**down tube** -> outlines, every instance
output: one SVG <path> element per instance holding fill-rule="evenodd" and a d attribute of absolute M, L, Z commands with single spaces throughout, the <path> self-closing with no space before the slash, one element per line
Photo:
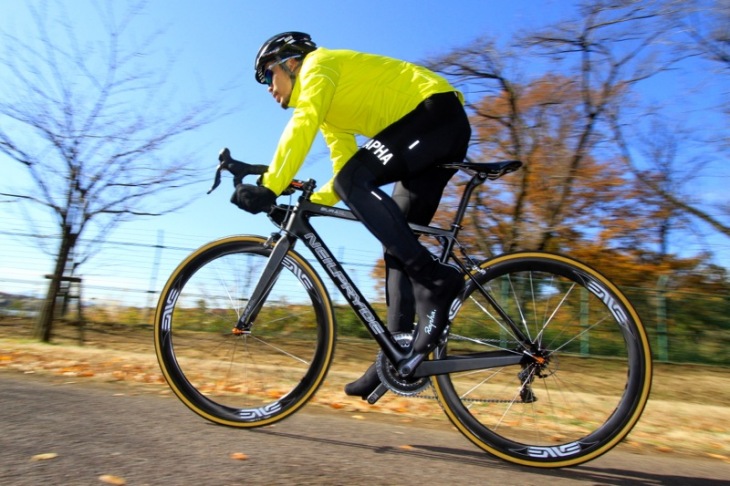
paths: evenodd
<path fill-rule="evenodd" d="M 395 364 L 403 358 L 400 347 L 385 328 L 376 313 L 367 300 L 352 281 L 313 228 L 310 225 L 301 237 L 305 244 L 312 252 L 338 287 L 343 295 L 374 338 L 380 345 L 387 357 Z"/>

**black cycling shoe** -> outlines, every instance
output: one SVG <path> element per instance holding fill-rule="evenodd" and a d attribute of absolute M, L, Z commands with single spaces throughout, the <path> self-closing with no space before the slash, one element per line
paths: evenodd
<path fill-rule="evenodd" d="M 344 391 L 349 396 L 361 397 L 364 401 L 381 383 L 381 382 L 376 370 L 375 364 L 372 364 L 364 374 L 357 380 L 346 385 Z"/>
<path fill-rule="evenodd" d="M 416 309 L 418 316 L 418 323 L 413 342 L 413 352 L 417 354 L 430 352 L 435 346 L 449 322 L 449 314 L 452 302 L 464 288 L 465 282 L 461 272 L 454 266 L 443 264 L 434 259 L 432 264 L 426 266 L 418 272 L 417 276 L 413 278 L 414 293 L 416 301 Z"/>

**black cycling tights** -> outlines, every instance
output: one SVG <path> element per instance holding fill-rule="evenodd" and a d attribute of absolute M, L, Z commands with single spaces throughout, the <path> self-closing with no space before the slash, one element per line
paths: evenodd
<path fill-rule="evenodd" d="M 421 225 L 428 225 L 437 209 L 444 188 L 453 174 L 454 170 L 439 168 L 439 164 L 462 161 L 465 157 L 471 132 L 467 116 L 456 94 L 452 92 L 434 95 L 422 102 L 411 112 L 385 129 L 361 147 L 337 174 L 334 187 L 339 196 L 384 246 L 386 267 L 388 274 L 388 303 L 391 310 L 399 309 L 406 314 L 399 317 L 395 312 L 389 312 L 388 328 L 405 331 L 404 324 L 398 325 L 394 320 L 412 324 L 410 281 L 402 275 L 402 271 L 409 272 L 409 267 L 422 260 L 427 251 L 419 242 L 408 226 L 409 222 Z M 379 187 L 396 182 L 392 198 L 383 192 Z"/>

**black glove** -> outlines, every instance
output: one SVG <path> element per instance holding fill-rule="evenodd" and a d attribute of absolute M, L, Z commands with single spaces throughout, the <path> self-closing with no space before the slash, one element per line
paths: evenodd
<path fill-rule="evenodd" d="M 231 202 L 242 209 L 253 214 L 257 214 L 263 211 L 268 212 L 274 203 L 277 197 L 274 192 L 264 186 L 260 186 L 247 184 L 237 184 L 236 189 L 231 198 Z"/>

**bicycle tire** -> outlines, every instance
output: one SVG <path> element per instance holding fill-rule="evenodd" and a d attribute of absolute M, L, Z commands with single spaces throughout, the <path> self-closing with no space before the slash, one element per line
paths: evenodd
<path fill-rule="evenodd" d="M 578 465 L 606 453 L 624 439 L 638 421 L 649 397 L 652 375 L 651 351 L 645 329 L 637 313 L 625 295 L 603 275 L 589 266 L 564 256 L 540 252 L 522 252 L 497 257 L 482 264 L 475 278 L 497 301 L 546 358 L 543 365 L 528 359 L 521 365 L 436 376 L 433 381 L 436 394 L 446 414 L 459 431 L 480 448 L 506 461 L 525 466 L 558 468 Z M 447 342 L 435 351 L 435 358 L 454 357 L 478 351 L 495 350 L 523 353 L 512 332 L 502 324 L 472 281 L 467 284 Z"/>
<path fill-rule="evenodd" d="M 335 338 L 334 316 L 328 293 L 321 280 L 305 259 L 291 249 L 284 258 L 281 269 L 249 333 L 236 335 L 232 331 L 258 280 L 272 250 L 264 244 L 267 239 L 257 236 L 234 236 L 212 242 L 196 250 L 174 270 L 162 291 L 156 311 L 154 339 L 157 358 L 164 376 L 175 395 L 195 413 L 215 423 L 236 427 L 259 427 L 282 420 L 305 405 L 324 380 L 334 354 Z"/>

